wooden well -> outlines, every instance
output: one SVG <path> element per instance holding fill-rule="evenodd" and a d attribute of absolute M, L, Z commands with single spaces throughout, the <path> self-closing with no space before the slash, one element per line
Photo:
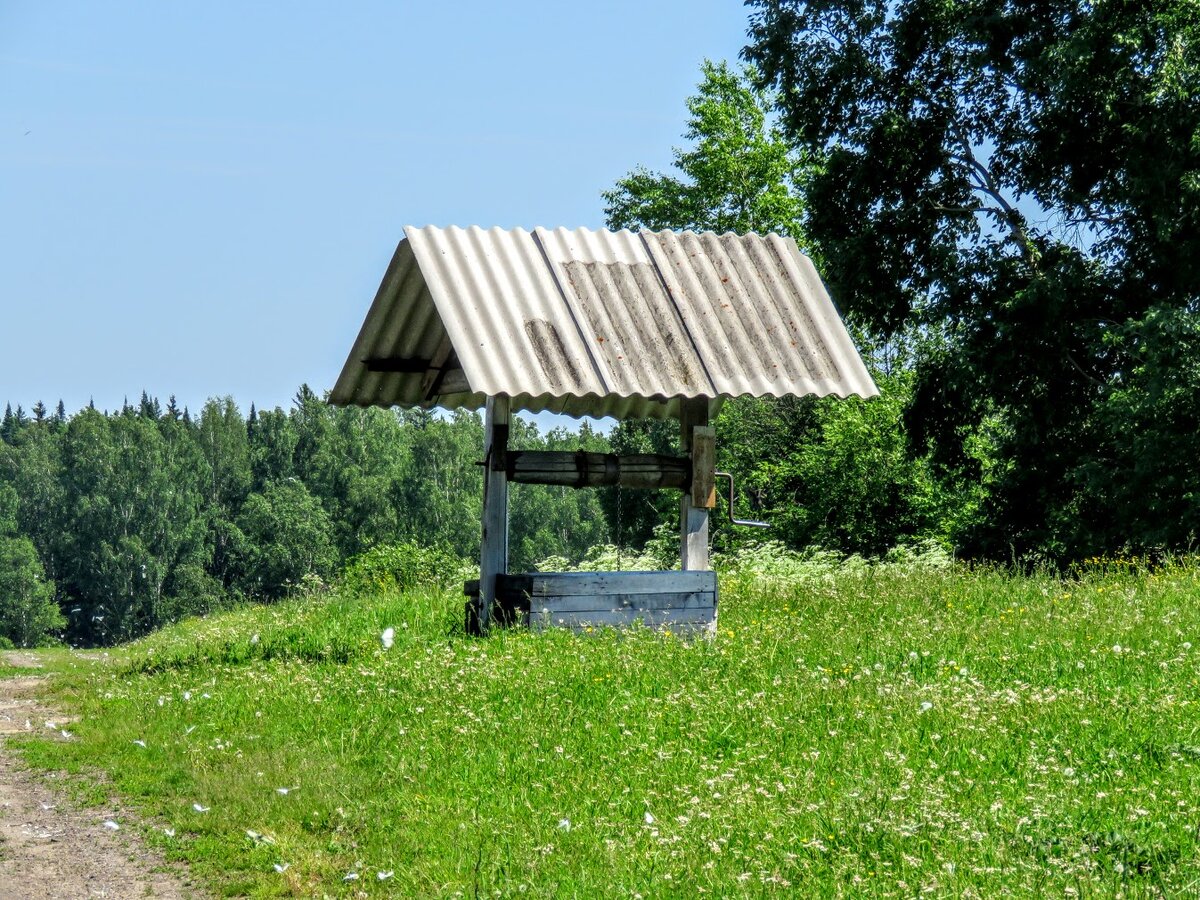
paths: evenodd
<path fill-rule="evenodd" d="M 600 627 L 629 627 L 636 624 L 679 633 L 708 632 L 715 628 L 718 600 L 716 576 L 709 568 L 709 511 L 716 506 L 715 473 L 715 431 L 709 424 L 709 401 L 705 398 L 686 401 L 681 406 L 681 456 L 574 453 L 568 451 L 510 452 L 507 447 L 511 403 L 506 396 L 488 398 L 485 415 L 484 494 L 480 579 L 466 582 L 468 632 L 484 633 L 494 624 L 524 625 L 539 630 L 559 626 L 582 632 Z M 509 574 L 508 570 L 508 482 L 549 484 L 579 487 L 614 485 L 636 489 L 666 488 L 680 490 L 680 571 Z"/>
<path fill-rule="evenodd" d="M 469 624 L 484 632 L 495 622 L 578 629 L 639 623 L 682 630 L 711 629 L 717 614 L 716 579 L 709 570 L 709 512 L 715 505 L 715 437 L 709 421 L 724 397 L 874 396 L 878 393 L 812 263 L 786 235 L 556 229 L 407 227 L 329 399 L 337 405 L 486 409 L 485 468 L 480 578 L 467 591 L 472 598 Z M 680 570 L 671 573 L 508 573 L 507 490 L 510 482 L 680 491 Z M 509 415 L 518 410 L 616 418 L 671 417 L 680 422 L 681 456 L 508 451 Z"/>

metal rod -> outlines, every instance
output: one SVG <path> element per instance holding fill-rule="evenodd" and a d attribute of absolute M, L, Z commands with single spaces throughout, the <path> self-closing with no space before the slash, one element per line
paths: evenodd
<path fill-rule="evenodd" d="M 728 499 L 728 514 L 730 522 L 735 525 L 750 527 L 765 528 L 771 527 L 770 523 L 753 520 L 744 520 L 735 518 L 734 513 L 734 480 L 731 473 L 718 471 L 713 475 L 727 479 L 729 484 Z"/>

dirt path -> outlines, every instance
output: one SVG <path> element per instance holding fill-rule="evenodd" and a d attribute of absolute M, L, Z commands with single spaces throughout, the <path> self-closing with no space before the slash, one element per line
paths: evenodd
<path fill-rule="evenodd" d="M 105 820 L 128 821 L 117 809 L 74 810 L 56 786 L 54 776 L 43 776 L 27 771 L 7 746 L 8 735 L 46 729 L 49 722 L 69 732 L 70 720 L 41 705 L 34 697 L 46 676 L 36 673 L 41 664 L 35 653 L 11 651 L 0 653 L 0 664 L 30 669 L 30 676 L 0 678 L 0 900 L 75 900 L 79 898 L 192 898 L 202 896 L 198 891 L 184 886 L 176 875 L 168 871 L 162 859 L 143 845 L 134 829 L 124 826 L 117 832 L 104 827 Z"/>

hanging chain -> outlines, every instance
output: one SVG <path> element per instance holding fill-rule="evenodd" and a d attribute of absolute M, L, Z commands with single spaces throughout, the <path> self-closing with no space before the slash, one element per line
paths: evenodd
<path fill-rule="evenodd" d="M 622 552 L 622 516 L 623 499 L 622 488 L 620 482 L 617 483 L 617 505 L 616 528 L 617 569 L 621 571 L 623 567 Z"/>

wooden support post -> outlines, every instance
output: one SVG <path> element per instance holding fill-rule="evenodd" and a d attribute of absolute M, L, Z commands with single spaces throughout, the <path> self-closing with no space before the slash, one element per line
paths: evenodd
<path fill-rule="evenodd" d="M 715 427 L 711 426 L 697 426 L 693 429 L 691 453 L 691 479 L 690 486 L 693 507 L 702 508 L 711 510 L 716 507 L 715 464 Z"/>
<path fill-rule="evenodd" d="M 487 398 L 485 418 L 485 453 L 481 559 L 480 566 L 480 591 L 478 617 L 480 630 L 486 632 L 490 625 L 497 592 L 497 576 L 506 573 L 508 561 L 508 485 L 506 473 L 506 459 L 510 418 L 510 399 L 502 395 Z"/>
<path fill-rule="evenodd" d="M 709 518 L 707 509 L 694 505 L 691 491 L 685 491 L 681 500 L 680 524 L 681 540 L 681 569 L 686 570 L 705 570 L 709 568 Z M 694 429 L 709 426 L 709 402 L 707 398 L 681 399 L 680 419 L 681 425 L 681 444 L 684 455 L 690 455 L 692 450 Z"/>

